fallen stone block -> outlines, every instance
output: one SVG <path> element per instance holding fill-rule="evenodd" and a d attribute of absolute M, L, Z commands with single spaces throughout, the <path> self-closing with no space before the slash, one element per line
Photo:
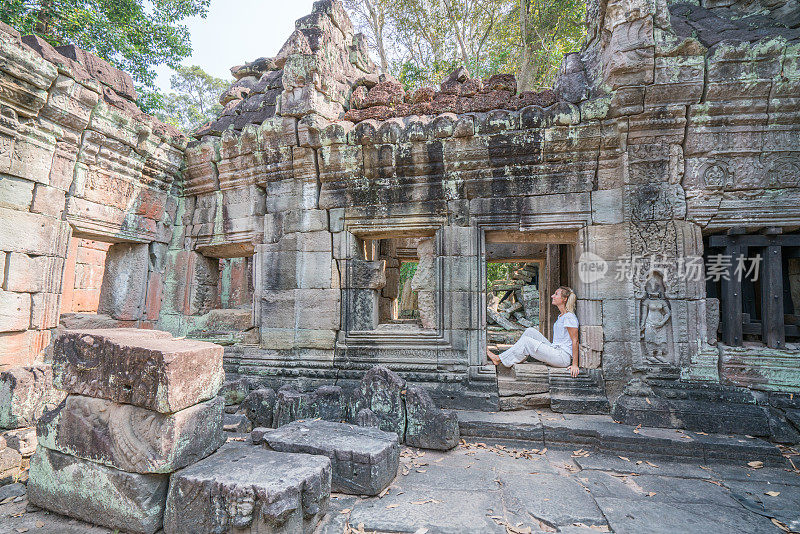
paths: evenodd
<path fill-rule="evenodd" d="M 76 394 L 107 399 L 120 403 L 131 404 L 163 413 L 175 412 L 216 396 L 223 382 L 222 347 L 211 343 L 184 339 L 174 339 L 166 332 L 129 329 L 66 331 L 57 338 L 54 344 L 54 383 L 57 388 Z"/>
<path fill-rule="evenodd" d="M 354 412 L 356 413 L 365 408 L 370 409 L 379 420 L 379 429 L 390 432 L 394 432 L 402 438 L 405 433 L 406 408 L 403 399 L 403 392 L 406 386 L 405 381 L 395 373 L 382 366 L 375 366 L 365 373 L 355 393 L 354 406 Z"/>
<path fill-rule="evenodd" d="M 28 367 L 16 367 L 0 373 L 0 428 L 11 429 L 29 427 L 35 424 L 44 411 L 58 404 L 65 395 L 53 388 L 53 371 L 50 365 L 42 364 Z"/>
<path fill-rule="evenodd" d="M 454 448 L 459 442 L 460 436 L 458 419 L 455 412 L 442 410 L 437 407 L 427 391 L 421 387 L 410 385 L 406 388 L 405 400 L 406 414 L 405 444 L 415 447 L 427 449 L 446 450 Z"/>
<path fill-rule="evenodd" d="M 225 413 L 223 421 L 223 429 L 225 432 L 244 433 L 248 433 L 252 430 L 253 426 L 250 420 L 243 414 L 229 414 Z"/>
<path fill-rule="evenodd" d="M 312 421 L 297 421 L 262 434 L 261 439 L 276 451 L 314 454 L 326 456 L 331 459 L 332 471 L 332 491 L 357 495 L 377 495 L 390 484 L 395 477 L 398 469 L 400 448 L 397 434 L 376 429 L 319 420 Z"/>
<path fill-rule="evenodd" d="M 243 402 L 252 389 L 250 381 L 244 378 L 240 378 L 236 380 L 225 381 L 225 382 L 220 390 L 219 394 L 224 397 L 226 406 L 237 405 Z"/>
<path fill-rule="evenodd" d="M 289 386 L 283 386 L 277 393 L 273 419 L 274 426 L 278 427 L 304 417 L 303 413 L 304 395 Z"/>
<path fill-rule="evenodd" d="M 380 424 L 379 420 L 372 410 L 364 408 L 359 410 L 356 416 L 356 425 L 363 427 L 369 427 L 378 428 Z"/>
<path fill-rule="evenodd" d="M 311 533 L 328 509 L 331 484 L 331 463 L 327 457 L 275 452 L 238 442 L 230 442 L 208 458 L 175 473 L 171 477 L 164 520 L 164 534 L 227 532 L 240 532 L 280 534 Z"/>
<path fill-rule="evenodd" d="M 25 485 L 17 482 L 0 487 L 0 503 L 6 499 L 16 497 L 24 496 L 27 490 Z"/>
<path fill-rule="evenodd" d="M 161 528 L 169 479 L 166 475 L 144 474 L 133 474 L 50 450 L 39 446 L 32 457 L 28 485 L 28 498 L 30 503 L 48 510 L 99 525 L 135 533 L 152 534 Z"/>
<path fill-rule="evenodd" d="M 273 389 L 266 388 L 253 390 L 241 404 L 245 414 L 252 423 L 254 427 L 272 427 L 273 421 L 273 415 L 276 398 L 276 394 Z"/>
<path fill-rule="evenodd" d="M 171 414 L 162 414 L 131 405 L 115 403 L 109 400 L 75 395 L 71 395 L 54 410 L 45 414 L 38 422 L 38 440 L 42 447 L 133 473 L 169 473 L 199 460 L 211 454 L 223 444 L 222 423 L 223 399 L 219 397 Z"/>

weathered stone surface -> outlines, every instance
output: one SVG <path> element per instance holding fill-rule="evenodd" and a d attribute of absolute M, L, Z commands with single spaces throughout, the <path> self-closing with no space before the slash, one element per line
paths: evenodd
<path fill-rule="evenodd" d="M 223 420 L 224 425 L 223 428 L 225 432 L 244 433 L 252 432 L 253 425 L 246 415 L 238 413 L 234 414 L 225 413 Z"/>
<path fill-rule="evenodd" d="M 438 409 L 427 391 L 417 386 L 410 385 L 406 388 L 405 399 L 406 415 L 405 444 L 415 447 L 440 450 L 448 450 L 458 445 L 460 438 L 458 418 L 455 412 Z"/>
<path fill-rule="evenodd" d="M 145 534 L 152 534 L 161 528 L 169 479 L 166 475 L 142 474 L 129 473 L 47 449 L 40 446 L 32 458 L 28 484 L 28 497 L 31 504 L 68 516 L 116 529 Z"/>
<path fill-rule="evenodd" d="M 397 434 L 383 431 L 373 428 L 365 428 L 348 424 L 323 421 L 297 421 L 263 434 L 263 439 L 272 449 L 283 452 L 295 452 L 326 456 L 331 459 L 332 471 L 332 491 L 357 495 L 376 495 L 388 486 L 397 474 L 400 449 Z"/>
<path fill-rule="evenodd" d="M 16 482 L 20 476 L 22 465 L 22 455 L 16 450 L 10 447 L 0 448 L 0 486 Z"/>
<path fill-rule="evenodd" d="M 616 421 L 634 425 L 640 424 L 644 426 L 675 428 L 684 428 L 697 431 L 758 436 L 770 436 L 769 418 L 764 408 L 756 404 L 752 394 L 748 390 L 704 383 L 687 383 L 675 384 L 656 382 L 651 385 L 635 380 L 628 384 L 613 406 L 612 415 Z"/>
<path fill-rule="evenodd" d="M 45 410 L 50 409 L 61 401 L 63 393 L 54 389 L 53 384 L 53 371 L 51 366 L 46 364 L 40 364 L 32 367 L 16 367 L 0 373 L 0 428 L 12 429 L 32 426 Z"/>
<path fill-rule="evenodd" d="M 275 391 L 269 388 L 262 388 L 253 391 L 246 397 L 242 404 L 242 409 L 254 427 L 272 427 L 276 399 L 276 395 Z"/>
<path fill-rule="evenodd" d="M 328 509 L 331 484 L 331 467 L 329 458 L 302 454 L 280 453 L 231 441 L 209 457 L 172 475 L 164 520 L 164 533 L 171 534 L 190 532 L 244 532 L 297 533 L 310 534 Z"/>
<path fill-rule="evenodd" d="M 359 410 L 356 416 L 355 420 L 357 425 L 363 427 L 379 428 L 380 424 L 380 421 L 373 411 L 367 408 L 362 408 L 364 409 Z"/>
<path fill-rule="evenodd" d="M 35 427 L 28 427 L 19 429 L 9 430 L 0 433 L 0 438 L 4 439 L 7 446 L 19 452 L 24 457 L 29 457 L 35 452 L 37 445 L 37 435 Z M 3 441 L 0 441 L 1 446 Z"/>
<path fill-rule="evenodd" d="M 118 404 L 108 400 L 74 395 L 70 395 L 58 407 L 41 418 L 37 426 L 39 444 L 43 447 L 129 472 L 140 473 L 169 473 L 208 456 L 224 443 L 222 431 L 223 400 L 219 397 L 170 414 L 162 414 L 127 404 Z"/>
<path fill-rule="evenodd" d="M 305 406 L 303 394 L 290 387 L 284 386 L 277 392 L 276 401 L 273 417 L 273 426 L 278 427 L 304 417 L 303 407 Z"/>
<path fill-rule="evenodd" d="M 406 382 L 395 373 L 382 366 L 376 366 L 369 370 L 360 381 L 359 386 L 355 393 L 354 406 L 356 413 L 365 408 L 370 409 L 378 419 L 380 429 L 389 432 L 394 432 L 400 436 L 405 435 L 406 408 L 403 399 L 403 392 L 406 386 Z"/>
<path fill-rule="evenodd" d="M 102 285 L 100 291 L 100 300 L 97 311 L 119 320 L 136 320 L 142 318 L 142 312 L 145 301 L 149 253 L 147 245 L 121 243 L 112 246 L 107 253 Z"/>
<path fill-rule="evenodd" d="M 27 491 L 26 486 L 21 483 L 13 483 L 0 487 L 0 502 L 10 498 L 17 497 L 24 495 Z"/>
<path fill-rule="evenodd" d="M 226 406 L 237 405 L 243 402 L 250 392 L 251 388 L 251 383 L 245 378 L 240 378 L 236 380 L 229 380 L 224 382 L 220 390 L 219 394 L 224 398 Z"/>
<path fill-rule="evenodd" d="M 138 406 L 163 413 L 175 412 L 214 397 L 220 388 L 224 375 L 222 367 L 222 347 L 206 342 L 173 339 L 167 332 L 122 329 L 67 331 L 57 338 L 54 345 L 54 382 L 57 388 L 76 394 L 101 398 Z"/>

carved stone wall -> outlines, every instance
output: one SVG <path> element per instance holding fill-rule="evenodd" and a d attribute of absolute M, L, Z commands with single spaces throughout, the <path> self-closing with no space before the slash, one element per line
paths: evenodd
<path fill-rule="evenodd" d="M 173 334 L 226 341 L 226 371 L 306 384 L 356 381 L 374 364 L 384 364 L 413 382 L 426 382 L 440 399 L 455 405 L 497 406 L 496 374 L 485 358 L 485 271 L 487 236 L 502 235 L 506 245 L 518 239 L 546 248 L 552 273 L 577 291 L 583 364 L 602 370 L 604 387 L 612 398 L 634 377 L 725 379 L 742 373 L 713 372 L 720 361 L 709 320 L 702 261 L 699 278 L 686 276 L 687 259 L 703 257 L 703 236 L 737 227 L 794 231 L 800 224 L 800 99 L 800 33 L 789 2 L 773 2 L 753 16 L 754 2 L 588 1 L 587 40 L 582 52 L 566 56 L 552 90 L 517 94 L 515 77 L 501 74 L 481 81 L 459 68 L 438 87 L 406 93 L 396 80 L 379 74 L 338 0 L 322 0 L 303 18 L 277 55 L 232 68 L 236 81 L 222 96 L 223 114 L 200 129 L 186 148 L 162 126 L 136 113 L 124 74 L 99 81 L 83 76 L 79 53 L 53 50 L 38 41 L 2 32 L 3 52 L 13 59 L 0 65 L 3 111 L 0 129 L 1 198 L 0 239 L 4 283 L 0 301 L 0 343 L 27 357 L 47 344 L 46 330 L 58 323 L 45 309 L 62 292 L 60 275 L 27 282 L 18 273 L 62 270 L 70 234 L 115 243 L 109 251 L 129 249 L 112 267 L 128 285 L 121 300 L 109 289 L 110 315 L 117 321 L 153 321 Z M 421 325 L 390 321 L 400 255 L 380 244 L 413 239 L 426 241 L 424 268 L 417 285 Z M 781 372 L 781 384 L 800 384 L 800 369 Z M 252 307 L 245 309 L 250 293 L 230 286 L 252 282 Z M 600 277 L 581 276 L 587 265 L 603 268 Z M 771 365 L 771 358 L 748 358 L 748 365 Z M 12 236 L 22 226 L 31 237 L 23 242 Z M 183 156 L 186 173 L 176 181 Z"/>
<path fill-rule="evenodd" d="M 123 272 L 124 279 L 137 278 L 142 293 L 125 318 L 133 325 L 159 315 L 160 301 L 155 291 L 159 244 L 169 242 L 177 203 L 172 188 L 179 175 L 186 143 L 183 135 L 141 112 L 135 104 L 136 94 L 131 77 L 94 56 L 71 46 L 56 49 L 35 36 L 23 36 L 6 25 L 0 26 L 0 267 L 0 367 L 29 364 L 42 357 L 43 350 L 50 342 L 51 332 L 59 324 L 60 300 L 65 292 L 72 303 L 87 297 L 84 307 L 97 307 L 101 295 L 79 294 L 84 290 L 97 291 L 99 284 L 86 257 L 89 250 L 77 244 L 83 237 L 110 243 L 136 243 L 143 248 L 142 262 L 135 271 Z M 69 250 L 75 251 L 67 268 L 67 288 L 62 283 Z M 113 290 L 122 294 L 126 285 L 118 280 Z"/>
<path fill-rule="evenodd" d="M 613 396 L 636 373 L 678 377 L 709 351 L 704 280 L 685 277 L 685 258 L 703 256 L 702 234 L 746 223 L 756 227 L 797 225 L 799 115 L 792 95 L 800 94 L 799 31 L 776 15 L 787 7 L 774 5 L 768 16 L 743 22 L 738 7 L 624 0 L 589 1 L 587 43 L 581 53 L 566 56 L 553 90 L 517 95 L 513 75 L 474 80 L 464 68 L 454 72 L 438 87 L 407 93 L 394 79 L 377 75 L 337 1 L 318 2 L 276 57 L 233 68 L 238 81 L 223 97 L 228 107 L 221 118 L 198 132 L 188 151 L 182 223 L 170 247 L 220 257 L 254 254 L 254 323 L 261 334 L 257 344 L 229 346 L 225 361 L 230 372 L 320 381 L 357 378 L 370 364 L 384 363 L 412 380 L 434 383 L 441 397 L 492 400 L 494 372 L 485 366 L 484 244 L 486 232 L 515 232 L 575 248 L 562 269 L 579 296 L 578 315 L 584 330 L 584 361 L 603 370 L 606 388 Z M 396 237 L 428 237 L 433 245 L 433 267 L 425 269 L 426 328 L 401 328 L 382 323 L 390 303 L 382 286 L 366 284 L 362 270 L 381 268 L 375 242 Z M 587 252 L 606 262 L 606 276 L 586 282 L 576 275 Z M 261 117 L 250 111 L 259 101 Z"/>

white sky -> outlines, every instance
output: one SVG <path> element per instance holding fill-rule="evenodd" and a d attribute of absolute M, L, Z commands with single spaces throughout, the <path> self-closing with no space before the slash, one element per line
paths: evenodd
<path fill-rule="evenodd" d="M 191 35 L 193 54 L 183 61 L 183 65 L 198 65 L 212 75 L 226 79 L 232 79 L 229 68 L 263 56 L 274 56 L 295 28 L 295 20 L 310 13 L 313 5 L 313 0 L 212 0 L 206 19 L 192 18 L 185 21 Z M 158 75 L 157 84 L 165 93 L 170 91 L 169 78 L 173 71 L 168 67 L 163 65 L 156 68 Z"/>

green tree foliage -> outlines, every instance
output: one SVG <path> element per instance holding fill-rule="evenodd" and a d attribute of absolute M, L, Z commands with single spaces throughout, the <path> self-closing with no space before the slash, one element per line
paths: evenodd
<path fill-rule="evenodd" d="M 222 106 L 219 102 L 219 97 L 230 85 L 232 81 L 217 78 L 207 73 L 200 66 L 192 66 L 188 67 L 178 65 L 170 79 L 172 92 L 164 97 L 162 109 L 157 112 L 159 119 L 170 124 L 187 133 L 191 133 L 208 121 L 218 117 L 222 111 Z"/>
<path fill-rule="evenodd" d="M 72 44 L 96 54 L 116 67 L 129 73 L 137 83 L 140 94 L 140 105 L 147 111 L 152 111 L 160 105 L 160 97 L 155 90 L 156 66 L 162 64 L 177 68 L 181 60 L 192 53 L 188 28 L 179 22 L 191 16 L 206 17 L 210 0 L 1 0 L 0 5 L 0 20 L 9 24 L 24 34 L 37 34 L 54 46 Z"/>
<path fill-rule="evenodd" d="M 473 76 L 483 77 L 498 73 L 513 72 L 521 79 L 520 90 L 537 89 L 551 85 L 563 55 L 580 47 L 584 34 L 585 0 L 345 0 L 356 24 L 367 37 L 381 61 L 382 69 L 394 75 L 409 89 L 440 83 L 444 76 L 460 65 L 466 66 Z"/>
<path fill-rule="evenodd" d="M 520 91 L 540 89 L 551 85 L 563 57 L 567 53 L 579 50 L 585 35 L 584 21 L 586 14 L 585 0 L 518 0 L 517 15 L 520 25 L 522 45 L 518 73 L 518 86 Z"/>

